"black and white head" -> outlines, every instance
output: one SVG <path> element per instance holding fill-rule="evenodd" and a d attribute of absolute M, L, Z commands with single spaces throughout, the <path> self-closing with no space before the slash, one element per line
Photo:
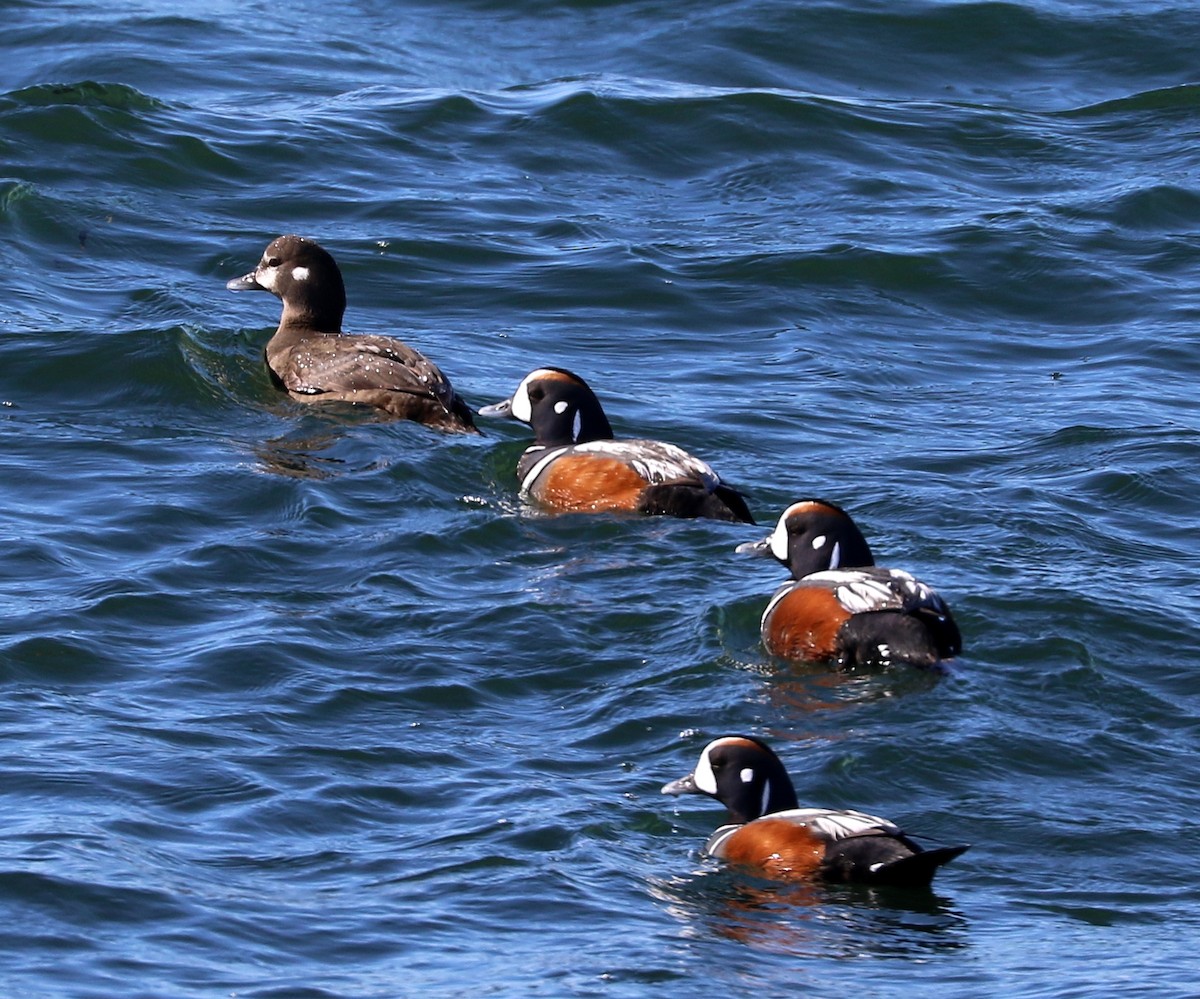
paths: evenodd
<path fill-rule="evenodd" d="M 788 567 L 793 578 L 800 579 L 815 572 L 841 568 L 856 568 L 872 566 L 874 561 L 869 545 L 849 514 L 833 503 L 817 499 L 807 499 L 792 504 L 782 513 L 772 534 L 760 541 L 743 543 L 735 551 L 772 556 Z"/>
<path fill-rule="evenodd" d="M 339 332 L 346 303 L 343 279 L 334 258 L 315 241 L 295 235 L 283 235 L 272 241 L 266 248 L 256 268 L 242 277 L 227 282 L 228 290 L 266 290 L 279 297 L 284 304 L 283 323 L 298 323 L 323 332 Z"/>
<path fill-rule="evenodd" d="M 733 823 L 746 823 L 765 815 L 798 807 L 795 791 L 782 762 L 766 744 L 752 737 L 736 735 L 717 738 L 705 747 L 693 772 L 685 777 L 662 786 L 662 793 L 676 795 L 688 793 L 705 794 L 715 798 L 727 807 Z"/>
<path fill-rule="evenodd" d="M 511 398 L 479 409 L 480 416 L 508 416 L 533 427 L 537 446 L 563 446 L 597 440 L 608 440 L 613 438 L 611 427 L 596 396 L 583 379 L 569 371 L 557 368 L 539 368 L 524 378 Z"/>

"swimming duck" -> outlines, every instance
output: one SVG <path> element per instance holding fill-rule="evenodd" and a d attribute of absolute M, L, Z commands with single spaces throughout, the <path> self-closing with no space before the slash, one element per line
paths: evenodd
<path fill-rule="evenodd" d="M 343 279 L 334 258 L 315 241 L 295 235 L 283 235 L 269 243 L 254 271 L 226 283 L 229 290 L 266 290 L 277 296 L 284 303 L 279 327 L 265 347 L 265 357 L 273 382 L 296 400 L 308 403 L 339 401 L 372 407 L 386 414 L 447 430 L 476 432 L 471 412 L 439 369 L 423 355 L 399 340 L 387 336 L 343 333 L 341 326 L 346 303 Z"/>
<path fill-rule="evenodd" d="M 772 534 L 763 540 L 739 545 L 736 551 L 770 555 L 788 567 L 793 578 L 778 589 L 767 605 L 760 621 L 763 644 L 772 655 L 795 661 L 834 661 L 843 666 L 882 665 L 897 661 L 927 667 L 961 652 L 961 635 L 947 604 L 933 589 L 903 570 L 876 567 L 869 545 L 850 516 L 833 502 L 810 498 L 793 504 L 782 513 Z"/>
<path fill-rule="evenodd" d="M 792 782 L 777 755 L 763 742 L 750 736 L 736 735 L 717 738 L 704 748 L 693 773 L 662 786 L 662 794 L 698 793 L 714 797 L 728 808 L 730 823 L 715 830 L 704 848 L 708 855 L 754 869 L 773 879 L 812 879 L 910 887 L 927 887 L 940 867 L 968 850 L 968 845 L 923 849 L 890 820 L 853 810 L 799 807 Z"/>
<path fill-rule="evenodd" d="M 532 371 L 522 381 L 511 398 L 479 410 L 480 416 L 509 416 L 533 427 L 535 440 L 522 456 L 516 468 L 522 491 L 545 508 L 560 512 L 630 511 L 688 518 L 700 517 L 755 523 L 741 493 L 724 483 L 709 465 L 674 445 L 654 440 L 634 439 L 614 440 L 610 424 L 597 397 L 582 378 L 566 369 L 547 367 Z"/>

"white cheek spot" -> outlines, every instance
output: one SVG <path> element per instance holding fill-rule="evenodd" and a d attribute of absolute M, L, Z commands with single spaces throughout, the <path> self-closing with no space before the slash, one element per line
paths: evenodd
<path fill-rule="evenodd" d="M 739 777 L 743 783 L 751 783 L 754 778 L 754 770 L 751 768 L 745 768 L 740 771 Z"/>
<path fill-rule="evenodd" d="M 814 538 L 811 544 L 813 549 L 817 550 L 825 546 L 827 539 L 823 534 Z"/>
<path fill-rule="evenodd" d="M 568 407 L 568 403 L 564 400 L 560 400 L 554 404 L 554 412 L 560 415 L 566 411 Z"/>
<path fill-rule="evenodd" d="M 304 281 L 308 279 L 310 274 L 309 268 L 305 267 L 297 267 L 292 270 L 292 278 L 297 281 Z"/>
<path fill-rule="evenodd" d="M 703 792 L 713 796 L 717 794 L 716 780 L 711 765 L 707 750 L 702 755 L 693 775 L 693 780 L 697 788 Z"/>

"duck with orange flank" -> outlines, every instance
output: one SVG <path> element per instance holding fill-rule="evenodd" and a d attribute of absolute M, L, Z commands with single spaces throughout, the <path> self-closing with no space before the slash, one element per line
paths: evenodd
<path fill-rule="evenodd" d="M 773 878 L 785 880 L 817 880 L 915 888 L 928 887 L 939 868 L 968 850 L 968 845 L 924 849 L 892 821 L 854 810 L 799 807 L 792 782 L 778 756 L 762 741 L 742 734 L 715 739 L 705 747 L 693 772 L 662 787 L 662 794 L 703 794 L 718 799 L 728 810 L 730 823 L 717 829 L 707 841 L 704 853 Z"/>
<path fill-rule="evenodd" d="M 875 666 L 898 662 L 930 667 L 961 652 L 961 634 L 946 602 L 929 586 L 903 570 L 876 567 L 870 548 L 851 516 L 835 504 L 816 498 L 791 504 L 780 517 L 773 532 L 765 540 L 740 544 L 736 551 L 770 555 L 788 567 L 793 579 L 781 586 L 768 603 L 761 618 L 761 637 L 769 653 L 782 659 L 805 662 L 832 661 L 842 666 Z"/>
<path fill-rule="evenodd" d="M 523 492 L 547 510 L 559 512 L 621 511 L 755 523 L 741 493 L 724 483 L 709 465 L 673 444 L 647 439 L 614 439 L 612 428 L 596 395 L 581 377 L 565 369 L 549 367 L 535 370 L 523 379 L 510 399 L 478 410 L 480 416 L 507 416 L 532 426 L 535 440 L 518 461 L 517 474 Z"/>

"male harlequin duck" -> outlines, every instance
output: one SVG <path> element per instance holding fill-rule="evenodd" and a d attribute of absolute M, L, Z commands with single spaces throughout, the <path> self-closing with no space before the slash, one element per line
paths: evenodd
<path fill-rule="evenodd" d="M 346 300 L 342 275 L 333 257 L 313 240 L 286 234 L 269 243 L 256 269 L 227 283 L 228 290 L 267 290 L 283 300 L 280 325 L 265 347 L 265 357 L 273 381 L 293 398 L 306 403 L 340 401 L 373 407 L 391 416 L 409 419 L 442 429 L 476 432 L 470 409 L 456 395 L 449 381 L 431 361 L 399 340 L 386 336 L 345 334 L 340 331 Z"/>
<path fill-rule="evenodd" d="M 773 533 L 761 541 L 738 545 L 737 551 L 772 555 L 788 567 L 793 578 L 776 592 L 763 613 L 761 624 L 762 639 L 769 653 L 782 658 L 801 661 L 833 660 L 843 666 L 882 665 L 897 661 L 928 667 L 961 651 L 961 635 L 947 605 L 934 590 L 905 571 L 875 567 L 869 545 L 849 515 L 834 504 L 820 500 L 803 500 L 784 510 Z"/>
<path fill-rule="evenodd" d="M 519 460 L 517 473 L 523 491 L 545 507 L 560 512 L 597 511 L 630 511 L 690 518 L 699 517 L 755 523 L 741 494 L 723 482 L 707 464 L 672 444 L 649 440 L 614 440 L 611 427 L 596 396 L 580 376 L 559 368 L 541 368 L 526 376 L 510 399 L 478 410 L 482 416 L 509 416 L 532 426 L 536 439 Z"/>
<path fill-rule="evenodd" d="M 770 877 L 784 879 L 809 879 L 927 888 L 938 868 L 968 850 L 968 845 L 923 849 L 891 821 L 857 811 L 799 807 L 790 778 L 776 754 L 765 743 L 748 736 L 726 736 L 707 744 L 693 773 L 663 786 L 663 794 L 697 793 L 710 795 L 726 806 L 732 823 L 718 828 L 705 845 L 706 854 L 733 863 L 757 868 Z"/>

